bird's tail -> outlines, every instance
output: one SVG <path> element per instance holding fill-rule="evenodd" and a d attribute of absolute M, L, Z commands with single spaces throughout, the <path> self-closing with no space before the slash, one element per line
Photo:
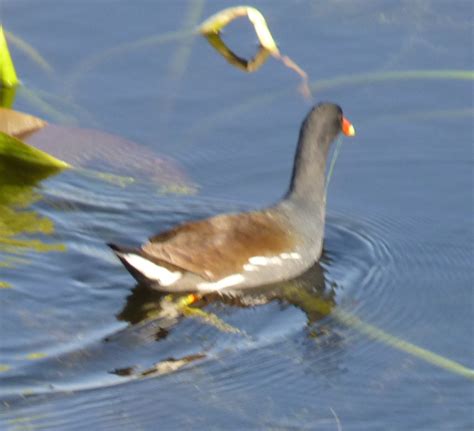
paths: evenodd
<path fill-rule="evenodd" d="M 109 243 L 108 245 L 113 251 L 125 267 L 136 280 L 142 283 L 148 284 L 150 283 L 162 286 L 171 286 L 183 276 L 182 272 L 178 270 L 173 270 L 165 265 L 151 259 L 140 249 L 128 248 Z"/>
<path fill-rule="evenodd" d="M 136 266 L 131 264 L 131 260 L 133 263 L 133 256 L 142 257 L 141 250 L 129 247 L 123 247 L 112 243 L 106 244 L 111 248 L 114 253 L 125 267 L 136 280 L 142 283 L 145 283 L 149 281 L 147 277 Z"/>

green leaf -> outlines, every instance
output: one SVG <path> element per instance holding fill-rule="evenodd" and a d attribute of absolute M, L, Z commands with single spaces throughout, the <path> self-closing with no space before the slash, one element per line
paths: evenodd
<path fill-rule="evenodd" d="M 16 94 L 17 86 L 13 87 L 10 87 L 0 86 L 0 107 L 7 108 L 11 108 L 13 105 L 15 100 Z"/>
<path fill-rule="evenodd" d="M 11 87 L 15 86 L 19 83 L 14 66 L 12 61 L 3 29 L 3 26 L 0 26 L 0 84 L 7 87 Z"/>
<path fill-rule="evenodd" d="M 29 163 L 60 169 L 70 168 L 69 164 L 58 159 L 38 149 L 26 144 L 18 139 L 17 139 L 2 132 L 0 132 L 0 156 L 16 159 Z"/>

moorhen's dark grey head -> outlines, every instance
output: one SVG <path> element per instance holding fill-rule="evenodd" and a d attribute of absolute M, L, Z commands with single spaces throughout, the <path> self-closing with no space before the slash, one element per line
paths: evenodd
<path fill-rule="evenodd" d="M 320 146 L 327 147 L 335 138 L 341 132 L 348 136 L 353 136 L 355 133 L 354 127 L 343 115 L 342 109 L 336 104 L 326 102 L 315 105 L 309 112 L 303 121 L 300 130 L 300 143 L 303 138 L 307 139 Z"/>
<path fill-rule="evenodd" d="M 329 148 L 332 143 L 340 132 L 352 137 L 355 133 L 354 127 L 343 115 L 342 109 L 338 105 L 331 103 L 321 103 L 314 106 L 309 112 L 301 124 L 298 143 L 294 163 L 293 173 L 289 191 L 287 196 L 293 196 L 293 198 L 316 202 L 323 199 L 324 179 L 326 160 Z"/>

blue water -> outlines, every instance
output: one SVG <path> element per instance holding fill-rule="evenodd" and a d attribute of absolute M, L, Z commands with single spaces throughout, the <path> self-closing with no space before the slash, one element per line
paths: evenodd
<path fill-rule="evenodd" d="M 24 88 L 17 92 L 14 107 L 65 127 L 94 128 L 133 141 L 137 146 L 108 149 L 92 168 L 118 174 L 133 162 L 138 180 L 129 186 L 78 171 L 29 180 L 16 169 L 0 168 L 0 223 L 16 225 L 9 216 L 30 220 L 12 238 L 37 241 L 63 251 L 40 251 L 28 243 L 17 249 L 3 246 L 0 228 L 0 261 L 10 261 L 11 267 L 0 267 L 0 280 L 12 287 L 0 290 L 0 407 L 0 429 L 170 429 L 465 430 L 473 428 L 474 383 L 459 367 L 473 368 L 473 204 L 472 5 L 462 1 L 254 2 L 265 17 L 279 47 L 308 73 L 313 86 L 313 101 L 328 100 L 339 103 L 357 130 L 356 138 L 344 140 L 329 187 L 325 252 L 321 267 L 316 267 L 296 282 L 301 295 L 295 298 L 291 285 L 244 298 L 209 298 L 200 306 L 230 327 L 195 318 L 163 318 L 163 296 L 138 287 L 106 247 L 106 242 L 138 244 L 151 235 L 187 219 L 263 206 L 279 198 L 287 187 L 299 124 L 311 104 L 298 91 L 299 77 L 272 58 L 256 73 L 246 74 L 229 65 L 201 38 L 180 38 L 109 52 L 122 44 L 185 29 L 224 7 L 213 2 L 115 1 L 2 0 L 1 15 L 5 28 L 35 46 L 54 69 L 49 74 L 11 42 L 11 51 Z M 427 361 L 427 355 L 411 354 L 340 320 L 340 312 L 459 364 L 442 368 Z M 190 186 L 179 193 L 161 193 L 162 177 L 135 169 L 152 155 L 172 166 L 170 181 Z M 234 24 L 223 36 L 247 56 L 257 50 L 247 25 Z M 422 71 L 469 71 L 432 78 Z M 420 70 L 418 75 L 386 74 Z M 111 154 L 121 155 L 111 166 Z"/>

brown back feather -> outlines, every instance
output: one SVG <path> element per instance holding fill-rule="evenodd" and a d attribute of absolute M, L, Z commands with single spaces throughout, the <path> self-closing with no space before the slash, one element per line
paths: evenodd
<path fill-rule="evenodd" d="M 161 234 L 155 236 L 142 246 L 142 250 L 149 258 L 167 263 L 187 271 L 195 273 L 210 281 L 214 281 L 235 273 L 241 272 L 244 264 L 253 256 L 274 256 L 287 251 L 291 251 L 294 244 L 293 239 L 281 221 L 273 215 L 267 212 L 248 213 L 220 215 L 209 219 L 186 223 Z"/>

